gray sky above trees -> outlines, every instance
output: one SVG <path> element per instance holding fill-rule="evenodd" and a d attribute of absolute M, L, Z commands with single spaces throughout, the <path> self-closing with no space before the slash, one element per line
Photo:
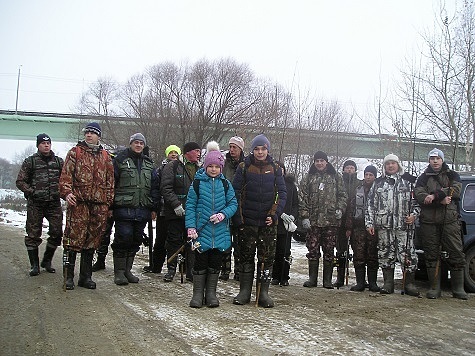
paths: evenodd
<path fill-rule="evenodd" d="M 290 90 L 311 91 L 321 96 L 361 110 L 374 104 L 380 86 L 389 87 L 405 57 L 418 51 L 419 33 L 432 28 L 439 1 L 427 0 L 347 0 L 327 1 L 319 0 L 283 1 L 279 0 L 201 1 L 192 0 L 162 1 L 83 0 L 74 2 L 61 0 L 30 1 L 24 0 L 3 0 L 0 4 L 0 46 L 3 54 L 0 58 L 0 109 L 15 109 L 18 69 L 21 64 L 18 109 L 29 111 L 71 112 L 84 91 L 99 77 L 108 76 L 122 82 L 150 66 L 167 60 L 178 63 L 185 61 L 193 62 L 202 58 L 215 59 L 230 57 L 239 62 L 247 63 L 257 76 L 274 80 Z M 2 151 L 0 157 L 12 158 L 7 149 Z"/>

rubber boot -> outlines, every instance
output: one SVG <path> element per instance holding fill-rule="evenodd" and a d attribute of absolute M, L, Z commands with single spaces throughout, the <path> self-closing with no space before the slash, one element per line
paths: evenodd
<path fill-rule="evenodd" d="M 77 253 L 74 251 L 68 250 L 64 250 L 63 253 L 63 257 L 64 259 L 64 254 L 66 254 L 67 264 L 66 275 L 66 279 L 65 286 L 67 290 L 74 290 L 75 287 L 74 282 L 74 275 L 75 265 Z"/>
<path fill-rule="evenodd" d="M 30 270 L 29 275 L 32 276 L 36 276 L 40 274 L 38 250 L 37 248 L 35 249 L 27 250 L 31 267 Z"/>
<path fill-rule="evenodd" d="M 205 301 L 207 306 L 212 308 L 214 307 L 218 307 L 219 305 L 219 301 L 216 294 L 216 290 L 219 276 L 219 270 L 212 269 L 208 269 L 207 273 L 205 297 Z"/>
<path fill-rule="evenodd" d="M 258 301 L 258 305 L 265 308 L 270 308 L 274 307 L 274 303 L 272 299 L 270 298 L 268 294 L 270 282 L 269 277 L 269 271 L 265 270 L 261 279 L 259 282 L 260 284 L 260 291 Z"/>
<path fill-rule="evenodd" d="M 436 299 L 440 297 L 441 295 L 441 278 L 440 267 L 436 277 L 436 268 L 431 268 L 427 267 L 427 271 L 429 283 L 430 288 L 426 294 L 427 299 Z"/>
<path fill-rule="evenodd" d="M 80 269 L 80 273 L 78 281 L 78 286 L 83 287 L 89 289 L 96 289 L 96 283 L 91 279 L 92 275 L 92 266 L 94 251 L 94 249 L 85 249 L 81 251 Z"/>
<path fill-rule="evenodd" d="M 303 285 L 305 287 L 309 287 L 309 288 L 313 287 L 317 287 L 318 279 L 319 260 L 314 260 L 310 259 L 308 260 L 309 276 L 309 280 L 305 281 Z"/>
<path fill-rule="evenodd" d="M 240 287 L 240 291 L 238 295 L 233 299 L 233 304 L 240 305 L 244 305 L 249 303 L 250 302 L 252 287 L 254 276 L 254 272 L 240 272 L 239 277 Z"/>
<path fill-rule="evenodd" d="M 45 269 L 45 270 L 50 273 L 54 273 L 57 271 L 51 266 L 53 257 L 57 246 L 53 246 L 47 245 L 44 254 L 43 258 L 41 262 L 41 267 Z"/>
<path fill-rule="evenodd" d="M 332 284 L 333 265 L 333 261 L 328 261 L 324 260 L 323 273 L 323 287 L 327 289 L 332 289 L 334 288 Z"/>
<path fill-rule="evenodd" d="M 464 270 L 452 270 L 450 271 L 451 281 L 452 293 L 453 297 L 458 299 L 467 300 L 468 296 L 464 289 Z"/>
<path fill-rule="evenodd" d="M 357 285 L 353 285 L 350 289 L 351 291 L 355 291 L 362 292 L 365 290 L 365 274 L 366 276 L 365 265 L 356 267 L 355 266 L 356 284 Z"/>
<path fill-rule="evenodd" d="M 128 285 L 129 282 L 125 275 L 126 268 L 127 264 L 127 258 L 125 254 L 125 252 L 122 252 L 118 251 L 113 253 L 114 269 L 114 283 L 117 285 Z"/>
<path fill-rule="evenodd" d="M 369 267 L 368 267 L 367 271 L 368 283 L 368 289 L 372 292 L 380 292 L 380 288 L 377 284 L 377 274 L 378 270 L 377 269 L 373 269 Z"/>
<path fill-rule="evenodd" d="M 207 282 L 207 270 L 203 270 L 199 271 L 193 271 L 194 275 L 193 282 L 193 295 L 191 300 L 189 306 L 193 308 L 201 308 L 203 305 L 203 299 L 205 286 Z"/>
<path fill-rule="evenodd" d="M 105 268 L 105 264 L 106 254 L 103 254 L 98 252 L 96 262 L 93 264 L 92 269 L 93 272 L 96 272 L 100 270 L 104 270 Z"/>
<path fill-rule="evenodd" d="M 166 282 L 172 282 L 176 273 L 176 267 L 170 265 L 168 268 L 167 273 L 164 275 L 163 280 Z"/>
<path fill-rule="evenodd" d="M 134 260 L 136 253 L 134 252 L 128 252 L 126 259 L 126 266 L 124 274 L 127 279 L 129 283 L 137 283 L 139 282 L 139 278 L 132 274 L 131 270 L 133 265 Z"/>
<path fill-rule="evenodd" d="M 383 271 L 383 276 L 384 282 L 383 286 L 380 290 L 381 295 L 382 294 L 390 294 L 394 293 L 394 268 L 384 268 Z"/>
<path fill-rule="evenodd" d="M 344 286 L 345 278 L 345 266 L 346 258 L 339 258 L 338 260 L 337 275 L 337 279 L 333 286 L 339 288 Z"/>
<path fill-rule="evenodd" d="M 415 274 L 416 273 L 407 271 L 406 274 L 405 280 L 404 293 L 410 296 L 416 296 L 416 297 L 420 296 L 420 292 L 417 289 L 414 283 L 415 283 Z"/>

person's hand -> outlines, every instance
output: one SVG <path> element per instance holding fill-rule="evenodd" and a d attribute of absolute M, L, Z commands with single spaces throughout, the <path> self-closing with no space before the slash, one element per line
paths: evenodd
<path fill-rule="evenodd" d="M 414 223 L 416 219 L 416 216 L 412 214 L 411 214 L 407 216 L 406 215 L 405 222 L 409 225 L 415 224 Z"/>
<path fill-rule="evenodd" d="M 441 202 L 442 205 L 449 205 L 451 203 L 452 197 L 450 196 L 446 196 Z"/>
<path fill-rule="evenodd" d="M 151 213 L 151 219 L 155 221 L 157 216 L 157 213 L 153 211 Z"/>
<path fill-rule="evenodd" d="M 67 195 L 66 200 L 68 204 L 72 206 L 76 206 L 76 198 L 74 194 L 71 193 Z"/>
<path fill-rule="evenodd" d="M 369 227 L 368 226 L 367 231 L 370 235 L 374 236 L 375 233 L 374 228 L 375 227 Z"/>
<path fill-rule="evenodd" d="M 193 239 L 194 240 L 198 238 L 198 234 L 195 228 L 188 228 L 187 231 L 187 235 L 189 239 Z"/>
<path fill-rule="evenodd" d="M 285 213 L 282 213 L 281 216 L 281 220 L 282 220 L 284 224 L 290 224 L 291 222 L 295 221 L 295 219 L 293 215 L 289 215 Z"/>
<path fill-rule="evenodd" d="M 426 204 L 427 205 L 432 203 L 435 198 L 434 194 L 429 194 L 431 195 L 427 195 L 424 200 L 424 204 Z"/>
<path fill-rule="evenodd" d="M 272 217 L 268 216 L 267 218 L 266 216 L 266 220 L 265 222 L 266 226 L 272 226 L 273 222 L 273 221 Z"/>
<path fill-rule="evenodd" d="M 181 204 L 178 207 L 174 208 L 174 211 L 177 216 L 181 217 L 185 215 L 185 210 Z"/>
<path fill-rule="evenodd" d="M 223 213 L 219 213 L 211 215 L 209 220 L 215 224 L 216 224 L 224 220 L 225 216 Z"/>
<path fill-rule="evenodd" d="M 308 219 L 303 219 L 302 222 L 302 226 L 305 230 L 309 230 L 311 227 L 310 220 Z"/>
<path fill-rule="evenodd" d="M 339 209 L 338 208 L 335 212 L 335 216 L 337 220 L 340 220 L 342 217 L 342 211 Z"/>

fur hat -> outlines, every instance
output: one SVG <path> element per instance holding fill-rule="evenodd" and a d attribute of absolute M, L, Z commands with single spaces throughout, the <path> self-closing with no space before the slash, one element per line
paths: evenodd
<path fill-rule="evenodd" d="M 100 138 L 102 133 L 100 125 L 96 122 L 92 122 L 88 124 L 87 125 L 83 130 L 84 134 L 88 132 L 91 132 L 97 134 Z"/>
<path fill-rule="evenodd" d="M 129 144 L 136 140 L 144 142 L 144 145 L 146 145 L 146 140 L 143 134 L 139 133 L 136 133 L 131 136 L 130 137 Z"/>
<path fill-rule="evenodd" d="M 343 170 L 346 169 L 344 168 L 348 166 L 352 166 L 356 169 L 354 170 L 357 170 L 357 164 L 352 160 L 348 160 L 344 162 L 343 166 Z"/>
<path fill-rule="evenodd" d="M 377 169 L 376 167 L 372 165 L 368 165 L 364 170 L 364 174 L 366 174 L 368 172 L 372 173 L 376 178 L 377 176 Z"/>
<path fill-rule="evenodd" d="M 195 142 L 189 142 L 184 145 L 183 153 L 185 154 L 193 150 L 198 149 L 202 150 L 201 149 L 200 145 Z"/>
<path fill-rule="evenodd" d="M 220 151 L 219 144 L 215 141 L 209 141 L 206 148 L 207 152 L 204 162 L 204 169 L 206 170 L 209 165 L 211 164 L 215 164 L 221 167 L 221 172 L 224 166 L 224 158 L 221 152 Z"/>
<path fill-rule="evenodd" d="M 44 133 L 37 135 L 36 143 L 36 147 L 38 147 L 40 143 L 45 142 L 45 141 L 50 143 L 51 145 L 51 139 L 48 134 Z"/>
<path fill-rule="evenodd" d="M 444 153 L 439 149 L 435 148 L 431 150 L 428 155 L 428 159 L 430 160 L 430 157 L 440 157 L 444 162 Z"/>
<path fill-rule="evenodd" d="M 166 148 L 165 152 L 165 156 L 168 157 L 169 153 L 173 151 L 177 152 L 178 155 L 181 155 L 181 150 L 178 146 L 174 145 L 170 145 Z"/>
<path fill-rule="evenodd" d="M 267 137 L 263 134 L 259 134 L 252 140 L 251 145 L 251 151 L 252 151 L 258 146 L 264 146 L 269 152 L 271 147 L 270 145 L 270 142 Z"/>
<path fill-rule="evenodd" d="M 240 148 L 242 150 L 244 150 L 244 141 L 241 137 L 237 136 L 233 136 L 235 137 L 231 137 L 230 141 L 229 139 L 229 144 L 234 144 Z"/>
<path fill-rule="evenodd" d="M 322 151 L 317 151 L 314 155 L 314 161 L 316 161 L 318 159 L 322 159 L 326 161 L 327 163 L 328 161 L 328 157 L 326 153 Z"/>

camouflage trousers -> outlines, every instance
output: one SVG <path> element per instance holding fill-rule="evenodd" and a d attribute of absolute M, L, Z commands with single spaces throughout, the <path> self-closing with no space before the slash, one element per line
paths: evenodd
<path fill-rule="evenodd" d="M 422 236 L 422 240 L 427 267 L 431 268 L 435 268 L 438 260 L 441 256 L 441 251 L 447 252 L 447 257 L 445 260 L 451 270 L 460 270 L 465 268 L 465 256 L 463 252 L 463 246 L 460 231 L 460 225 L 459 221 L 454 221 L 456 222 L 445 224 L 421 224 L 421 228 L 423 232 Z"/>
<path fill-rule="evenodd" d="M 264 270 L 272 269 L 274 261 L 276 249 L 277 227 L 275 226 L 249 226 L 245 225 L 240 228 L 238 236 L 238 241 L 240 253 L 239 262 L 240 272 L 247 273 L 254 272 L 256 248 L 257 250 L 258 267 L 264 263 Z"/>
<path fill-rule="evenodd" d="M 371 269 L 373 270 L 378 269 L 378 239 L 377 234 L 372 235 L 368 233 L 364 227 L 359 228 L 355 228 L 352 233 L 350 240 L 350 242 L 353 252 L 353 263 L 355 267 L 362 267 L 367 266 L 369 270 Z"/>
<path fill-rule="evenodd" d="M 79 252 L 84 249 L 97 249 L 105 232 L 107 224 L 107 220 L 109 209 L 108 205 L 104 204 L 97 204 L 78 202 L 77 206 L 69 206 L 66 213 L 66 223 L 63 240 L 63 248 Z"/>
<path fill-rule="evenodd" d="M 379 264 L 382 269 L 389 268 L 394 268 L 397 261 L 400 262 L 401 266 L 405 266 L 408 272 L 414 272 L 417 267 L 417 256 L 413 243 L 414 231 L 412 230 L 407 231 L 390 229 L 379 229 L 376 231 L 378 238 L 378 254 Z"/>
<path fill-rule="evenodd" d="M 36 249 L 42 242 L 41 236 L 44 217 L 49 222 L 49 226 L 47 243 L 52 246 L 59 246 L 63 235 L 62 224 L 63 215 L 60 201 L 50 202 L 44 202 L 40 203 L 29 200 L 27 207 L 26 233 L 25 240 L 26 249 Z"/>
<path fill-rule="evenodd" d="M 321 257 L 320 246 L 323 252 L 323 258 L 325 261 L 329 261 L 333 262 L 335 253 L 336 239 L 336 235 L 339 227 L 320 227 L 312 226 L 310 230 L 308 231 L 306 239 L 306 246 L 308 250 L 306 257 L 312 260 L 317 260 Z"/>

